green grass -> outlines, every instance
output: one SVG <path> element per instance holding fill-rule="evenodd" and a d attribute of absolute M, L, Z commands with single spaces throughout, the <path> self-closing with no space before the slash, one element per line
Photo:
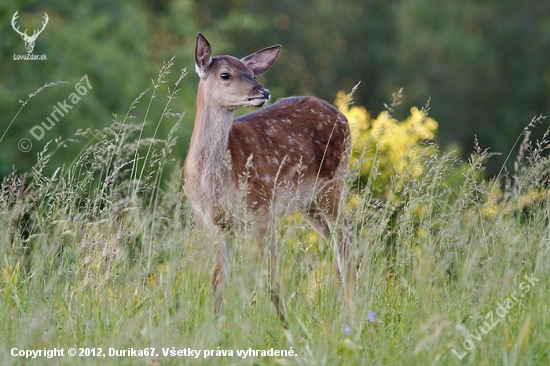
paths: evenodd
<path fill-rule="evenodd" d="M 231 235 L 231 273 L 221 318 L 214 318 L 210 281 L 214 249 L 204 230 L 196 225 L 182 191 L 178 168 L 167 174 L 175 139 L 171 134 L 164 139 L 143 136 L 142 124 L 130 118 L 138 99 L 125 119 L 102 131 L 81 131 L 78 137 L 90 141 L 72 165 L 59 168 L 52 176 L 43 173 L 51 153 L 60 153 L 57 147 L 47 145 L 32 172 L 32 184 L 15 174 L 3 180 L 0 199 L 0 282 L 1 364 L 214 365 L 542 365 L 550 364 L 550 260 L 549 197 L 546 187 L 550 160 L 543 155 L 548 143 L 525 143 L 509 180 L 483 180 L 483 163 L 490 155 L 479 149 L 466 164 L 431 148 L 411 162 L 411 167 L 420 161 L 425 168 L 419 178 L 411 171 L 389 183 L 384 199 L 374 196 L 369 187 L 352 193 L 351 220 L 360 261 L 357 277 L 355 318 L 349 320 L 335 281 L 330 246 L 318 239 L 299 216 L 290 215 L 279 222 L 280 272 L 290 320 L 290 329 L 283 329 L 270 303 L 264 273 L 251 234 L 245 230 Z M 64 348 L 65 357 L 29 359 L 11 356 L 12 348 L 27 350 Z M 109 348 L 122 349 L 155 347 L 156 356 L 131 357 L 109 356 Z M 237 350 L 271 350 L 293 351 L 297 356 L 238 357 Z M 66 356 L 69 348 L 101 348 L 106 358 Z M 202 350 L 199 358 L 163 356 L 163 349 Z M 514 296 L 518 301 L 506 312 L 498 307 Z M 173 123 L 168 103 L 160 123 Z M 540 280 L 527 289 L 524 275 Z M 233 351 L 233 356 L 215 357 L 220 350 Z M 350 188 L 357 179 L 357 172 L 350 172 Z M 204 359 L 204 350 L 211 350 L 212 356 Z M 153 91 L 161 85 L 162 74 Z M 509 183 L 501 190 L 500 181 Z"/>

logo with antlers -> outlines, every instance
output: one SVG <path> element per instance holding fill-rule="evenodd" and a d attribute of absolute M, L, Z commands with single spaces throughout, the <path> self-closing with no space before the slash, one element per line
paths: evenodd
<path fill-rule="evenodd" d="M 27 35 L 27 29 L 23 32 L 19 31 L 19 26 L 16 27 L 16 21 L 19 16 L 17 10 L 12 19 L 11 24 L 13 28 L 17 33 L 21 35 L 21 36 L 24 41 L 26 50 L 28 54 L 32 54 L 35 44 L 37 38 L 45 28 L 47 24 L 49 19 L 47 14 L 45 12 L 44 16 L 44 20 L 42 27 L 39 31 L 34 30 L 32 36 Z"/>

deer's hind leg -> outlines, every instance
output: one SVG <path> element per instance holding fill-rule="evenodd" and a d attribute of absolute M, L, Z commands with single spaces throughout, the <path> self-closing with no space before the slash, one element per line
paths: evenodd
<path fill-rule="evenodd" d="M 339 286 L 342 289 L 345 296 L 345 302 L 351 315 L 354 315 L 354 299 L 356 262 L 355 255 L 353 248 L 351 231 L 348 218 L 341 206 L 341 194 L 342 190 L 333 185 L 320 191 L 316 199 L 310 206 L 306 214 L 306 219 L 315 230 L 333 247 L 334 253 L 334 266 L 337 274 Z"/>
<path fill-rule="evenodd" d="M 278 275 L 277 244 L 275 238 L 275 231 L 273 219 L 266 218 L 265 222 L 259 225 L 255 231 L 255 235 L 259 248 L 260 256 L 263 264 L 267 267 L 268 289 L 270 295 L 270 299 L 282 324 L 286 329 L 288 326 L 288 318 L 284 298 L 281 289 L 280 280 Z"/>

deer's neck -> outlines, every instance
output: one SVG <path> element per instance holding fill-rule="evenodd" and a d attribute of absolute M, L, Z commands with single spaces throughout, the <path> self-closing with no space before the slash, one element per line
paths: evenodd
<path fill-rule="evenodd" d="M 200 84 L 197 99 L 197 110 L 194 123 L 194 128 L 184 169 L 185 183 L 185 189 L 187 194 L 194 206 L 203 213 L 223 204 L 219 198 L 223 196 L 221 190 L 230 185 L 229 176 L 226 160 L 226 156 L 229 134 L 233 119 L 233 112 L 216 105 L 205 98 L 203 89 Z"/>
<path fill-rule="evenodd" d="M 189 154 L 191 159 L 190 163 L 194 165 L 193 171 L 201 171 L 205 170 L 212 172 L 219 169 L 223 166 L 227 148 L 229 134 L 233 118 L 233 112 L 209 102 L 209 101 L 201 97 L 201 92 L 197 97 L 197 110 L 194 123 L 194 128 L 190 144 Z"/>

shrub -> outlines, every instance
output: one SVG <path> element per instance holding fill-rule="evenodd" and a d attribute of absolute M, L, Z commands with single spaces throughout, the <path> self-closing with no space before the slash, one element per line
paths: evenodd
<path fill-rule="evenodd" d="M 410 114 L 404 121 L 398 121 L 390 115 L 391 107 L 380 113 L 375 119 L 363 106 L 350 106 L 347 102 L 345 93 L 341 90 L 337 95 L 335 104 L 346 116 L 350 123 L 352 138 L 352 149 L 351 170 L 358 172 L 359 176 L 355 187 L 359 189 L 366 185 L 378 196 L 386 198 L 392 177 L 397 179 L 405 174 L 405 170 L 410 170 L 416 179 L 424 169 L 418 157 L 429 151 L 434 151 L 433 146 L 424 142 L 433 141 L 437 132 L 438 124 L 435 120 L 427 115 L 427 108 L 411 107 Z"/>

